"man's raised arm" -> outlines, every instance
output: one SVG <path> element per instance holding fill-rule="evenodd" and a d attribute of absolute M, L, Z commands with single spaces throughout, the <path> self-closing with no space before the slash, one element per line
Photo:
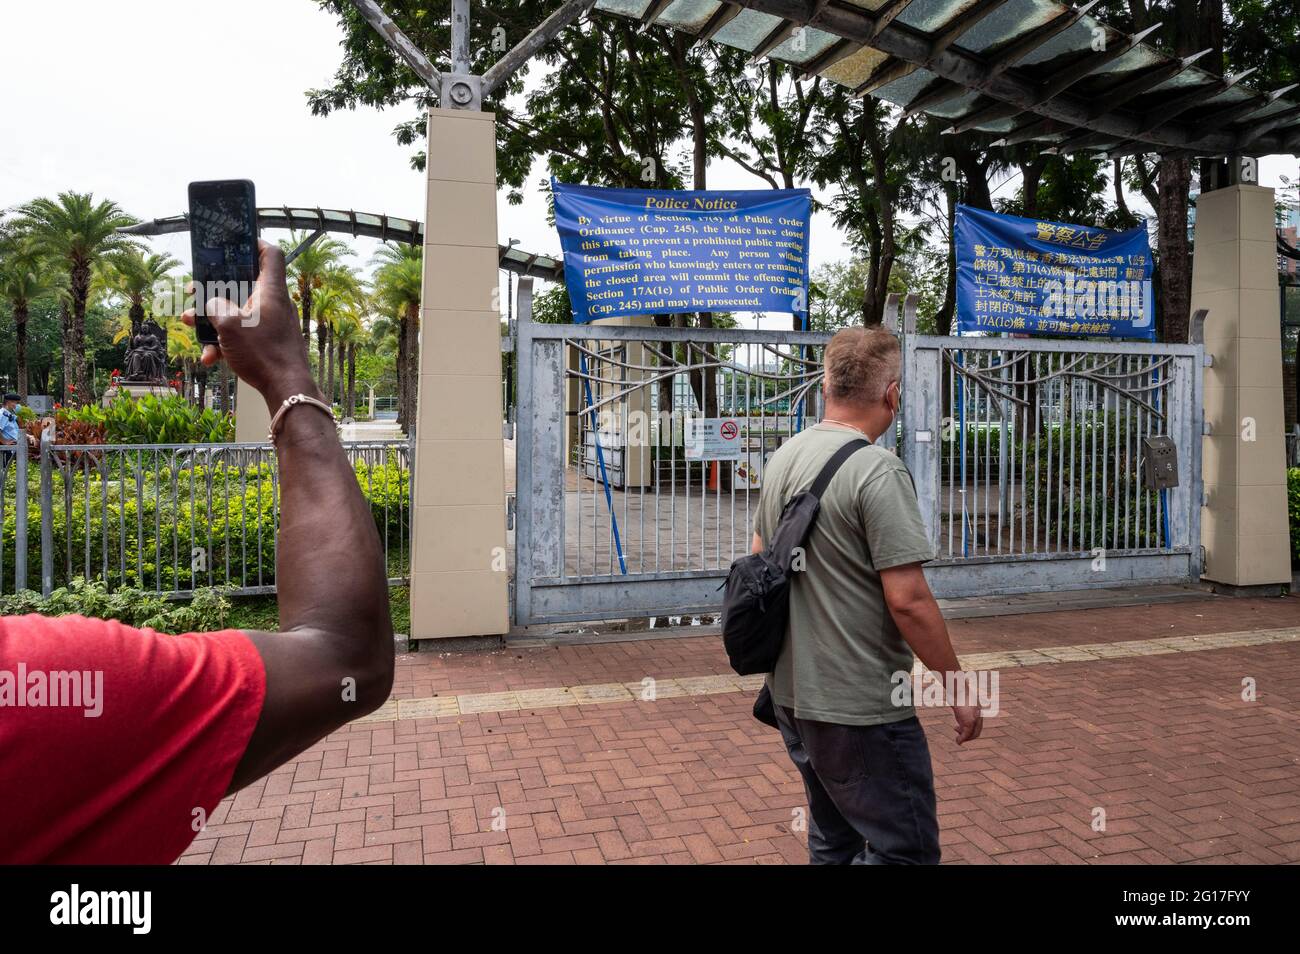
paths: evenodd
<path fill-rule="evenodd" d="M 301 404 L 284 413 L 275 432 L 282 502 L 276 578 L 281 632 L 249 632 L 267 671 L 263 710 L 229 789 L 233 792 L 268 773 L 338 727 L 379 707 L 388 697 L 393 678 L 394 650 L 386 571 L 375 521 L 329 416 L 314 406 Z M 324 401 L 312 378 L 295 308 L 286 288 L 284 256 L 281 250 L 263 241 L 260 253 L 260 281 L 242 310 L 223 299 L 212 299 L 205 311 L 219 333 L 220 347 L 205 346 L 203 360 L 208 365 L 224 358 L 235 373 L 262 394 L 273 417 L 287 397 L 300 394 Z"/>

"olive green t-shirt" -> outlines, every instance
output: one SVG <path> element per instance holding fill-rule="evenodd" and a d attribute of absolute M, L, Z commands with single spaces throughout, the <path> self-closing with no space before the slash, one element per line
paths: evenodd
<path fill-rule="evenodd" d="M 914 657 L 886 608 L 879 571 L 935 558 L 922 521 L 912 480 L 903 462 L 891 452 L 875 445 L 858 450 L 842 465 L 822 497 L 819 515 L 805 547 L 804 570 L 792 574 L 788 635 L 768 684 L 775 703 L 791 708 L 800 719 L 852 725 L 873 725 L 903 720 L 915 714 L 911 706 L 898 707 L 891 700 L 894 673 L 911 671 Z M 855 430 L 820 424 L 802 431 L 777 450 L 765 467 L 754 530 L 765 543 L 771 540 L 785 504 L 795 495 L 809 489 L 826 461 L 845 443 L 863 436 Z"/>

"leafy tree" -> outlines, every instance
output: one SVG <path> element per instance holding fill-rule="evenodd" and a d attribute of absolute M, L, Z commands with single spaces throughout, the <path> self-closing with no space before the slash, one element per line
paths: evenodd
<path fill-rule="evenodd" d="M 28 371 L 27 360 L 29 315 L 32 301 L 48 291 L 45 263 L 29 239 L 7 230 L 0 234 L 0 297 L 9 303 L 14 325 L 16 389 L 23 403 L 28 399 Z"/>
<path fill-rule="evenodd" d="M 377 268 L 374 277 L 374 298 L 377 311 L 398 322 L 397 350 L 398 424 L 408 428 L 415 420 L 419 353 L 418 340 L 423 272 L 423 249 L 417 246 L 386 244 L 374 255 L 373 263 Z"/>
<path fill-rule="evenodd" d="M 194 401 L 197 391 L 197 402 L 202 405 L 206 388 L 208 372 L 201 362 L 202 350 L 193 329 L 181 322 L 179 318 L 170 318 L 167 323 L 166 345 L 169 360 L 177 363 L 181 369 L 184 381 L 184 393 L 189 400 Z"/>
<path fill-rule="evenodd" d="M 1256 69 L 1249 83 L 1261 90 L 1277 89 L 1300 78 L 1300 8 L 1287 0 L 1105 0 L 1097 13 L 1115 28 L 1133 32 L 1162 23 L 1154 38 L 1170 53 L 1180 57 L 1208 49 L 1196 67 L 1221 76 L 1230 65 L 1232 70 Z M 1129 156 L 1115 167 L 1128 186 L 1139 191 L 1157 214 L 1156 281 L 1159 288 L 1157 318 L 1164 341 L 1186 341 L 1190 309 L 1191 249 L 1188 231 L 1192 161 L 1183 154 L 1159 155 L 1154 152 Z M 1199 168 L 1202 192 L 1210 188 L 1210 171 L 1216 160 L 1204 159 Z M 1116 201 L 1122 213 L 1126 207 L 1122 201 Z"/>
<path fill-rule="evenodd" d="M 863 323 L 880 324 L 891 272 L 897 255 L 897 214 L 907 206 L 915 207 L 919 195 L 912 189 L 914 171 L 907 161 L 908 124 L 889 105 L 869 97 L 854 99 L 848 90 L 838 87 L 819 107 L 816 124 L 817 153 L 812 162 L 812 175 L 819 185 L 838 187 L 828 206 L 837 225 L 847 232 L 853 245 L 863 251 L 866 270 L 861 308 Z"/>
<path fill-rule="evenodd" d="M 145 317 L 152 317 L 153 294 L 170 270 L 180 265 L 179 261 L 167 254 L 144 254 L 139 248 L 131 247 L 109 253 L 101 261 L 96 277 L 103 290 L 126 303 L 128 322 L 127 329 L 130 336 L 138 334 Z"/>
<path fill-rule="evenodd" d="M 318 384 L 323 392 L 332 396 L 334 392 L 336 346 L 334 339 L 335 331 L 346 314 L 358 308 L 366 295 L 355 269 L 339 264 L 330 267 L 323 276 L 322 283 L 315 296 L 315 307 L 317 326 L 317 368 Z"/>
<path fill-rule="evenodd" d="M 57 293 L 47 292 L 29 302 L 26 326 L 26 361 L 29 394 L 58 394 L 61 371 L 62 308 Z M 16 332 L 11 304 L 0 297 L 0 363 L 5 369 L 16 368 Z"/>
<path fill-rule="evenodd" d="M 815 77 L 806 82 L 800 81 L 798 69 L 776 61 L 750 65 L 745 52 L 714 44 L 712 48 L 710 82 L 718 91 L 721 120 L 725 136 L 720 138 L 717 151 L 775 189 L 795 189 L 807 173 L 815 142 L 809 126 L 831 92 L 828 81 Z"/>
<path fill-rule="evenodd" d="M 351 250 L 346 244 L 323 235 L 295 258 L 287 267 L 287 277 L 292 289 L 291 296 L 299 307 L 304 341 L 310 348 L 311 336 L 311 321 L 315 318 L 314 303 L 315 292 L 324 284 L 328 271 L 338 264 L 342 258 L 351 254 Z M 289 239 L 279 242 L 286 255 L 298 247 L 308 237 L 292 231 Z"/>
<path fill-rule="evenodd" d="M 86 355 L 86 314 L 93 269 L 98 260 L 112 253 L 138 247 L 138 243 L 116 230 L 135 223 L 114 201 L 95 201 L 91 193 L 62 192 L 55 199 L 38 198 L 20 207 L 16 228 L 28 237 L 33 250 L 61 269 L 66 277 L 67 291 L 63 344 L 65 401 L 73 392 L 83 404 L 93 399 Z"/>
<path fill-rule="evenodd" d="M 339 315 L 333 335 L 339 350 L 339 360 L 341 403 L 345 417 L 355 414 L 356 398 L 357 364 L 357 348 L 365 341 L 366 333 L 359 310 L 354 308 Z M 346 378 L 344 370 L 344 360 L 346 360 Z"/>

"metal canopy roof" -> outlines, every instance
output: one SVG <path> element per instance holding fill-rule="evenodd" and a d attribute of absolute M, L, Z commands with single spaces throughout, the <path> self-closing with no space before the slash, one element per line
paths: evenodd
<path fill-rule="evenodd" d="M 1115 155 L 1150 152 L 1210 155 L 1289 153 L 1300 151 L 1300 102 L 1284 97 L 1294 86 L 1265 93 L 1239 83 L 1248 73 L 1219 77 L 1191 65 L 1200 55 L 1172 58 L 1141 42 L 1155 27 L 1133 37 L 1106 26 L 1087 14 L 1093 3 L 1077 8 L 1046 0 L 596 0 L 599 11 L 673 29 L 801 68 L 804 76 L 818 75 L 914 112 L 925 112 L 950 121 L 949 132 L 973 130 L 1000 135 L 1004 144 L 1035 140 L 1063 151 L 1096 150 Z"/>
<path fill-rule="evenodd" d="M 384 215 L 342 210 L 283 206 L 285 207 L 258 207 L 258 223 L 260 228 L 298 230 L 310 233 L 319 230 L 411 244 L 423 244 L 423 224 L 417 221 Z M 526 252 L 514 247 L 498 246 L 500 267 L 514 273 L 550 281 L 563 281 L 563 264 L 561 259 Z M 127 234 L 150 236 L 190 231 L 186 214 L 152 220 L 117 230 Z"/>

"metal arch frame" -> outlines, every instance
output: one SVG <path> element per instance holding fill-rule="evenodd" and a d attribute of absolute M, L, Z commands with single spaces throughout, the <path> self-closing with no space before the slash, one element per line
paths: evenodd
<path fill-rule="evenodd" d="M 979 2 L 974 8 L 981 16 L 964 14 L 935 36 L 892 21 L 910 0 L 899 0 L 873 12 L 835 0 L 725 0 L 697 38 L 707 38 L 709 25 L 736 15 L 732 10 L 748 9 L 774 16 L 784 24 L 809 25 L 816 16 L 816 27 L 860 47 L 869 46 L 889 55 L 889 61 L 854 92 L 863 94 L 922 66 L 953 84 L 952 95 L 971 90 L 997 100 L 1010 115 L 1029 113 L 1060 124 L 1066 132 L 1095 134 L 1132 151 L 1179 152 L 1202 155 L 1231 155 L 1247 147 L 1259 154 L 1282 151 L 1300 142 L 1300 130 L 1291 127 L 1270 135 L 1252 134 L 1246 143 L 1241 134 L 1221 128 L 1226 123 L 1177 123 L 1166 113 L 1154 124 L 1149 119 L 1165 111 L 1153 106 L 1145 114 L 1108 110 L 1098 115 L 1094 103 L 1067 92 L 1068 86 L 1114 59 L 1104 51 L 1092 57 L 1086 53 L 1046 84 L 1024 77 L 1014 64 L 1082 17 L 1093 5 L 1064 9 L 1059 16 L 985 57 L 965 50 L 956 43 L 962 34 L 995 8 Z M 1194 92 L 1194 105 L 1222 92 L 1221 84 L 1211 82 Z M 1267 105 L 1284 91 L 1260 95 L 1238 120 Z M 937 90 L 928 93 L 938 102 L 950 97 Z M 1121 46 L 1131 47 L 1134 37 L 1127 37 Z M 887 80 L 878 74 L 892 72 Z"/>
<path fill-rule="evenodd" d="M 429 58 L 404 33 L 374 0 L 350 0 L 351 4 L 389 46 L 438 97 L 443 108 L 480 109 L 482 100 L 503 84 L 562 30 L 591 9 L 596 0 L 567 0 L 522 40 L 480 76 L 471 75 L 469 40 L 470 22 L 469 0 L 453 0 L 451 12 L 451 72 L 440 72 Z"/>
<path fill-rule="evenodd" d="M 414 229 L 398 229 L 393 226 L 394 219 L 382 214 L 370 216 L 380 220 L 379 225 L 361 221 L 354 210 L 297 209 L 314 213 L 311 217 L 296 214 L 291 206 L 258 207 L 258 227 L 271 229 L 310 230 L 309 240 L 294 251 L 295 255 L 315 240 L 314 233 L 330 232 L 423 246 L 423 223 L 414 220 L 396 219 L 413 225 Z M 520 262 L 507 256 L 510 246 L 498 245 L 499 264 L 502 269 L 521 275 L 554 282 L 563 281 L 563 260 L 528 252 L 526 261 Z M 121 233 L 146 237 L 187 232 L 189 228 L 188 216 L 182 215 L 156 219 L 119 229 Z M 342 219 L 327 217 L 327 212 L 346 217 Z M 545 260 L 556 262 L 555 267 L 547 267 Z"/>

